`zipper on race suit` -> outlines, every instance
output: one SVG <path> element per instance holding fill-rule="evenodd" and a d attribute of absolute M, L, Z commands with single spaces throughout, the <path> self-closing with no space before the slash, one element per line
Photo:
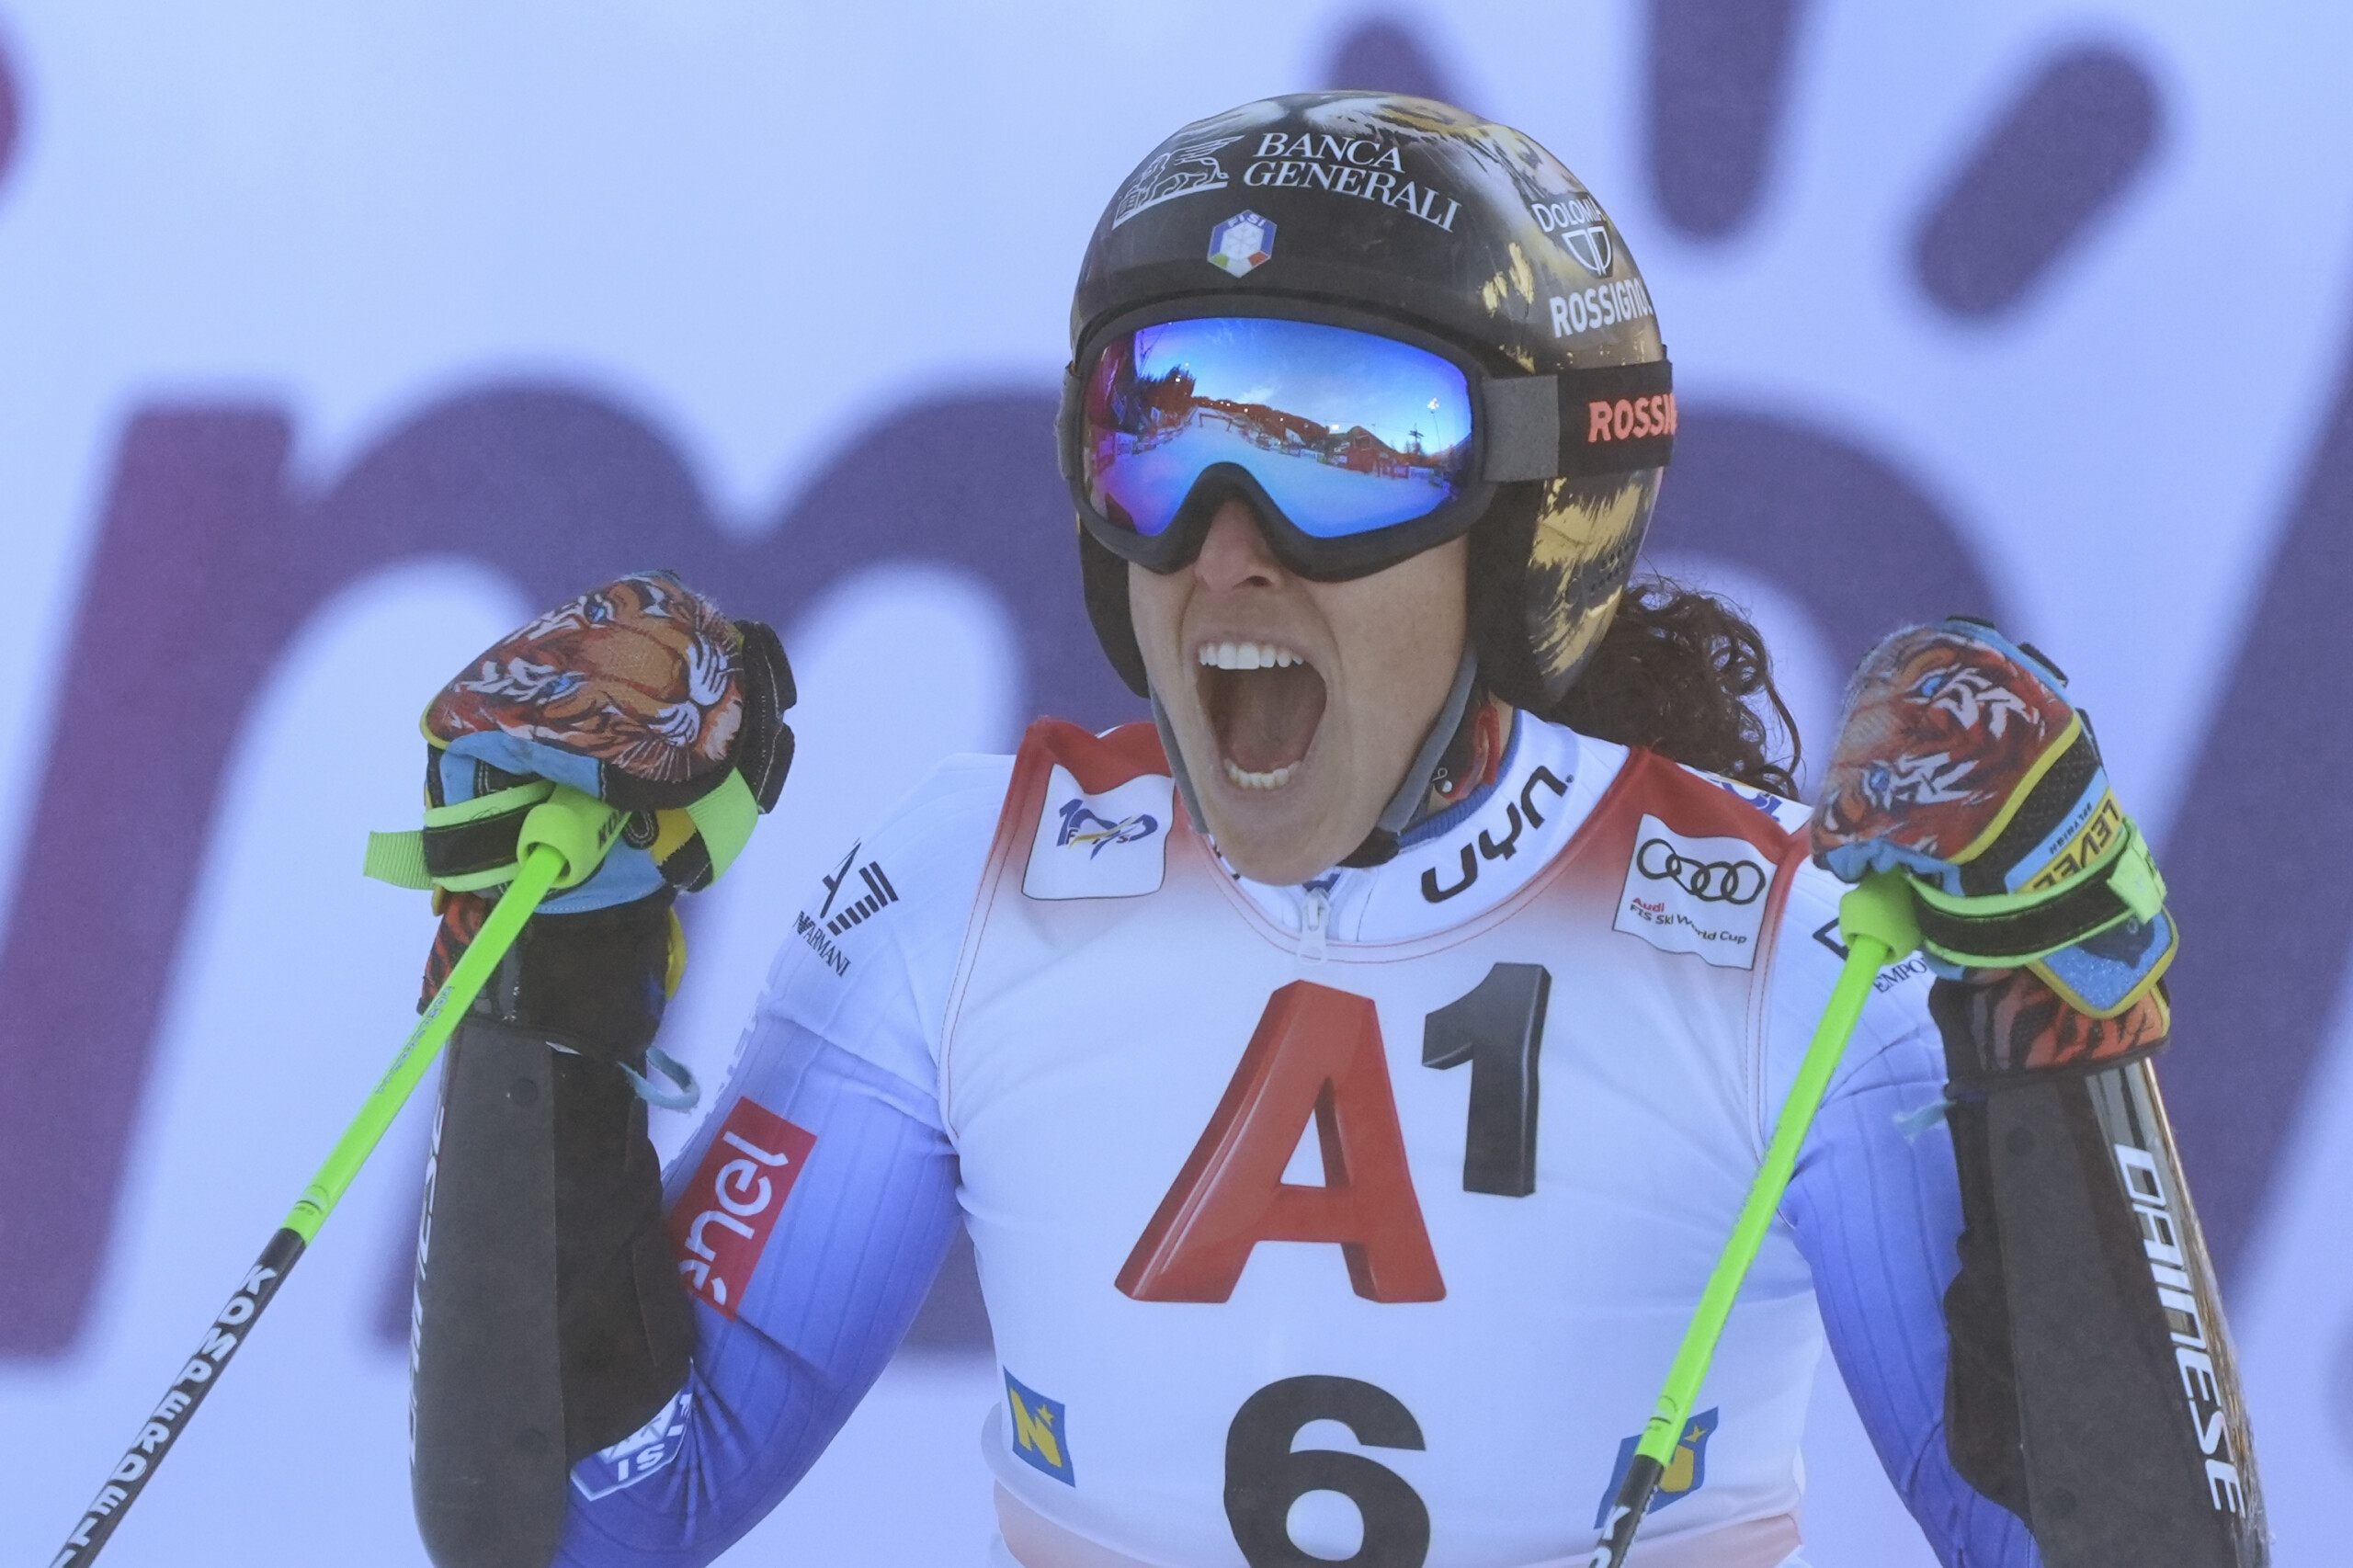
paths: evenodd
<path fill-rule="evenodd" d="M 1327 931 L 1330 910 L 1329 895 L 1321 887 L 1308 886 L 1303 889 L 1303 901 L 1301 915 L 1301 928 L 1298 951 L 1302 958 L 1316 963 L 1327 959 Z"/>

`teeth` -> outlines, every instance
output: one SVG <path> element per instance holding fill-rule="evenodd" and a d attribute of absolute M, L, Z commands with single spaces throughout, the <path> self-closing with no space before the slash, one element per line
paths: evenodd
<path fill-rule="evenodd" d="M 1203 645 L 1199 651 L 1199 661 L 1202 665 L 1227 670 L 1246 670 L 1261 668 L 1279 668 L 1305 663 L 1302 657 L 1287 649 L 1263 643 L 1229 642 Z"/>
<path fill-rule="evenodd" d="M 1239 788 L 1259 790 L 1271 790 L 1283 787 L 1294 774 L 1297 764 L 1290 765 L 1267 772 L 1253 772 L 1243 769 L 1230 757 L 1223 760 L 1224 771 L 1230 781 Z"/>

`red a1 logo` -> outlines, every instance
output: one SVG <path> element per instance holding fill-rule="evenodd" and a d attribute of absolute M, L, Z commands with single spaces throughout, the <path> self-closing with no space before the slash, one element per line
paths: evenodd
<path fill-rule="evenodd" d="M 1443 1300 L 1445 1290 L 1413 1185 L 1374 1004 L 1368 998 L 1301 980 L 1274 992 L 1217 1109 L 1116 1279 L 1120 1290 L 1138 1301 L 1221 1302 L 1229 1299 L 1256 1245 L 1262 1241 L 1324 1242 L 1340 1245 L 1356 1294 L 1382 1303 Z M 1317 1129 L 1326 1180 L 1321 1187 L 1287 1184 L 1280 1179 L 1312 1117 Z"/>

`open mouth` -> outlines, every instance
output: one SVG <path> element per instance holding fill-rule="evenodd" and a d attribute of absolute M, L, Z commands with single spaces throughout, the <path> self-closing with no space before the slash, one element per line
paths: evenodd
<path fill-rule="evenodd" d="M 1222 642 L 1204 644 L 1198 653 L 1202 706 L 1216 739 L 1226 780 L 1244 790 L 1273 790 L 1287 784 L 1309 750 L 1325 706 L 1325 681 L 1301 654 L 1264 642 Z"/>

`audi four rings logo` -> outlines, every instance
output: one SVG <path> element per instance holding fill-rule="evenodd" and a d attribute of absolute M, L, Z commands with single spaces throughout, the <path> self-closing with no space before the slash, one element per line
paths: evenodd
<path fill-rule="evenodd" d="M 1672 881 L 1691 895 L 1702 901 L 1742 905 L 1752 903 L 1763 894 L 1769 880 L 1766 869 L 1756 862 L 1745 860 L 1704 862 L 1685 858 L 1664 839 L 1654 837 L 1643 842 L 1637 850 L 1636 869 L 1646 879 Z"/>

